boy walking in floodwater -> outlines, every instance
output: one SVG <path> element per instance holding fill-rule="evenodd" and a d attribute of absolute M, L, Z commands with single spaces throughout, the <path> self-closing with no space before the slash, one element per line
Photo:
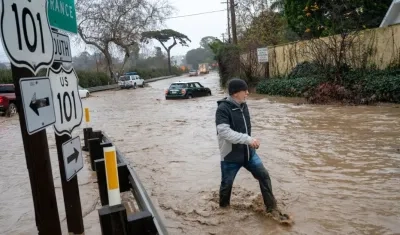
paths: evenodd
<path fill-rule="evenodd" d="M 249 111 L 246 103 L 246 99 L 248 95 L 248 87 L 245 81 L 238 79 L 232 79 L 228 85 L 229 96 L 221 100 L 217 101 L 218 105 L 216 113 L 216 124 L 218 140 L 221 157 L 221 170 L 222 176 L 220 188 L 220 207 L 226 207 L 230 205 L 230 200 L 233 183 L 238 171 L 242 167 L 246 168 L 259 182 L 263 199 L 267 212 L 272 214 L 273 217 L 280 220 L 286 218 L 281 214 L 277 208 L 276 200 L 273 195 L 270 177 L 255 149 L 259 149 L 260 143 L 258 139 L 251 137 L 251 124 Z"/>

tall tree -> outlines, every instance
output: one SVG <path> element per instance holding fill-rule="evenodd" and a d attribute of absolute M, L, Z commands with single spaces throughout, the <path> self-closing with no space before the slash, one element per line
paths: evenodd
<path fill-rule="evenodd" d="M 393 0 L 383 0 L 379 1 L 371 0 L 351 0 L 353 1 L 343 0 L 284 0 L 284 11 L 290 27 L 301 37 L 316 37 L 347 33 L 361 29 L 378 27 L 385 15 L 392 1 Z"/>
<path fill-rule="evenodd" d="M 171 29 L 163 29 L 165 30 L 151 31 L 143 32 L 141 41 L 149 43 L 149 40 L 154 39 L 158 41 L 163 47 L 166 50 L 168 58 L 168 65 L 169 73 L 171 73 L 171 57 L 170 53 L 171 49 L 179 43 L 183 46 L 188 46 L 187 43 L 192 41 L 187 37 L 187 36 L 179 32 L 175 31 Z M 173 43 L 169 46 L 164 45 L 171 39 L 173 40 Z"/>
<path fill-rule="evenodd" d="M 253 0 L 236 0 L 237 4 L 236 8 L 237 28 L 237 33 L 239 37 L 248 29 L 252 21 L 268 8 L 268 6 L 267 1 Z"/>
<path fill-rule="evenodd" d="M 216 37 L 210 36 L 205 36 L 207 37 L 203 37 L 200 41 L 200 46 L 205 49 L 208 50 L 210 50 L 210 48 L 209 44 L 213 42 L 213 41 L 217 39 Z"/>
<path fill-rule="evenodd" d="M 163 0 L 154 2 L 149 0 L 99 0 L 95 1 L 89 0 L 77 0 L 76 6 L 79 23 L 78 26 L 78 33 L 83 41 L 87 44 L 93 46 L 103 53 L 106 59 L 110 75 L 113 76 L 113 65 L 111 53 L 111 47 L 116 46 L 125 53 L 125 63 L 131 53 L 135 48 L 140 39 L 141 33 L 148 30 L 152 30 L 160 24 L 166 16 L 168 16 L 173 8 L 168 4 L 167 0 Z"/>
<path fill-rule="evenodd" d="M 187 64 L 191 64 L 194 67 L 192 68 L 197 68 L 199 63 L 210 63 L 214 61 L 213 51 L 202 48 L 196 48 L 198 49 L 193 49 L 188 51 L 185 58 L 186 58 L 186 62 Z"/>
<path fill-rule="evenodd" d="M 297 39 L 297 35 L 290 31 L 288 27 L 286 19 L 279 13 L 273 11 L 267 10 L 269 11 L 262 12 L 259 16 L 255 17 L 242 36 L 239 44 L 249 49 L 254 49 L 261 46 L 268 46 L 280 44 L 289 42 Z"/>

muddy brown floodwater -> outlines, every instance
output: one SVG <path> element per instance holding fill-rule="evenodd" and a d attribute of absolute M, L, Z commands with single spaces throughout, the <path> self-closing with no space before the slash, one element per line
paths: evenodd
<path fill-rule="evenodd" d="M 251 94 L 248 103 L 252 117 L 253 133 L 262 142 L 258 152 L 271 175 L 274 192 L 280 206 L 293 215 L 296 223 L 290 228 L 277 225 L 262 213 L 263 206 L 257 181 L 246 170 L 241 169 L 235 181 L 230 209 L 218 208 L 218 192 L 220 180 L 219 155 L 214 121 L 217 100 L 225 96 L 218 86 L 218 77 L 217 73 L 191 78 L 182 77 L 150 83 L 149 87 L 127 90 L 95 93 L 83 102 L 85 107 L 91 108 L 92 126 L 106 132 L 135 168 L 171 234 L 343 234 L 400 234 L 400 105 L 362 106 L 358 107 L 336 106 L 296 105 L 296 100 L 275 98 Z M 19 234 L 11 231 L 28 231 L 34 227 L 32 210 L 25 216 L 32 203 L 28 181 L 23 153 L 17 118 L 9 119 L 1 118 L 0 123 L 0 177 L 0 233 Z M 195 80 L 212 89 L 212 96 L 187 100 L 165 100 L 163 93 L 170 83 L 179 80 Z M 88 202 L 84 209 L 89 213 L 97 201 L 96 184 L 89 184 L 91 188 L 85 188 L 80 192 Z M 86 234 L 99 234 L 95 224 L 96 212 L 93 217 L 85 220 Z M 90 172 L 79 174 L 81 181 L 90 181 Z M 29 227 L 20 222 L 21 218 L 30 223 Z M 11 229 L 11 226 L 25 228 L 21 230 Z M 53 171 L 58 171 L 58 166 L 53 166 Z M 26 182 L 17 181 L 24 178 Z M 26 206 L 14 205 L 20 203 Z"/>

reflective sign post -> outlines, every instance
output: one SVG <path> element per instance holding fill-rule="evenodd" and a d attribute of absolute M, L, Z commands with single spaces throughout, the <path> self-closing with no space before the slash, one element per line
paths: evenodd
<path fill-rule="evenodd" d="M 73 123 L 71 129 L 67 128 L 60 132 L 55 128 L 55 136 L 57 152 L 59 162 L 59 166 L 61 179 L 64 202 L 66 213 L 67 225 L 69 234 L 84 234 L 84 228 L 81 203 L 79 191 L 78 178 L 76 174 L 71 178 L 66 174 L 68 171 L 68 159 L 66 165 L 65 163 L 64 158 L 70 158 L 70 162 L 72 165 L 74 160 L 76 162 L 83 159 L 78 159 L 79 157 L 82 158 L 81 154 L 74 157 L 75 151 L 64 153 L 68 156 L 64 156 L 63 148 L 63 144 L 71 140 L 71 136 L 72 128 L 74 127 Z M 54 62 L 52 68 L 56 70 L 62 67 L 62 63 Z M 59 77 L 48 76 L 54 80 L 50 82 L 62 82 Z M 53 96 L 58 94 L 58 90 L 53 90 Z M 56 109 L 56 117 L 59 112 L 60 114 L 60 109 Z M 80 146 L 77 153 L 81 153 L 81 148 Z M 79 99 L 80 105 L 81 103 L 78 93 L 78 97 L 73 97 Z M 59 119 L 56 121 L 61 121 L 59 120 L 63 117 L 58 116 Z M 71 106 L 68 110 L 72 110 Z M 56 96 L 52 98 L 57 99 Z M 76 168 L 79 170 L 82 168 Z M 81 116 L 80 120 L 83 118 Z"/>
<path fill-rule="evenodd" d="M 46 132 L 45 128 L 54 122 L 54 107 L 51 96 L 52 92 L 47 78 L 34 78 L 41 68 L 47 68 L 53 63 L 54 51 L 51 33 L 47 18 L 47 0 L 30 1 L 10 0 L 1 0 L 0 10 L 1 14 L 0 22 L 1 38 L 4 49 L 11 63 L 12 74 L 15 87 L 16 100 L 23 143 L 33 200 L 37 230 L 38 234 L 62 235 L 53 178 Z"/>
<path fill-rule="evenodd" d="M 35 213 L 36 225 L 38 230 L 38 234 L 48 234 L 61 235 L 61 229 L 53 178 L 49 151 L 46 130 L 44 129 L 29 135 L 27 131 L 27 127 L 25 117 L 25 111 L 23 108 L 20 89 L 20 79 L 26 77 L 33 77 L 34 75 L 29 69 L 23 68 L 18 68 L 13 65 L 11 65 L 16 97 L 16 104 L 17 106 L 26 161 L 31 187 Z"/>

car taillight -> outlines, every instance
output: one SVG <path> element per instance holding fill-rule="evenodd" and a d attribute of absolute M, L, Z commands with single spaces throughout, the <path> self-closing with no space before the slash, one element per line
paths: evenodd
<path fill-rule="evenodd" d="M 5 100 L 1 95 L 0 98 L 0 104 L 3 104 Z"/>
<path fill-rule="evenodd" d="M 182 94 L 185 94 L 186 92 L 185 88 L 184 90 L 183 88 L 181 91 Z"/>

